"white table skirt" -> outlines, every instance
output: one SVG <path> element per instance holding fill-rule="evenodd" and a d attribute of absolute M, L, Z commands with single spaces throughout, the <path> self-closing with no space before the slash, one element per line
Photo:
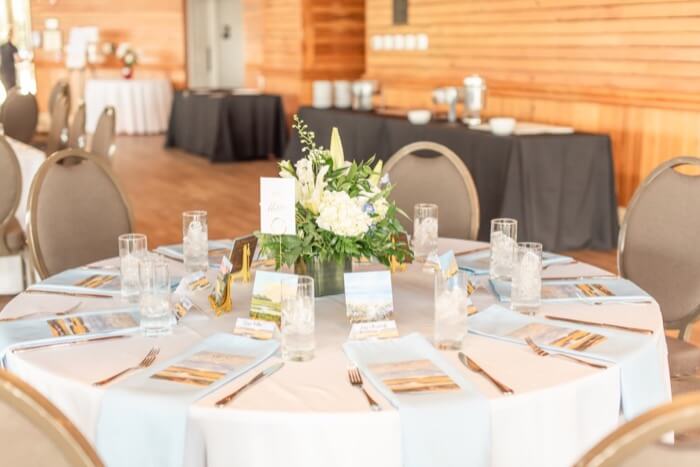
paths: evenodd
<path fill-rule="evenodd" d="M 250 374 L 199 401 L 189 411 L 186 466 L 221 467 L 239 465 L 248 467 L 277 465 L 294 466 L 401 466 L 400 414 L 383 402 L 385 410 L 379 413 L 369 411 L 363 395 L 348 383 L 346 369 L 349 364 L 340 347 L 349 332 L 342 295 L 317 300 L 316 358 L 308 363 L 289 362 L 282 370 L 245 392 L 224 409 L 213 408 L 213 402 L 250 378 Z M 490 400 L 492 413 L 492 457 L 494 466 L 567 466 L 618 425 L 620 418 L 620 379 L 618 366 L 601 371 L 560 359 L 539 357 L 526 347 L 469 334 L 464 343 L 464 351 L 516 391 L 516 395 L 504 398 L 486 379 L 462 367 L 453 351 L 443 353 Z M 89 383 L 138 362 L 155 342 L 161 347 L 160 359 L 170 358 L 212 332 L 232 329 L 235 317 L 247 315 L 251 286 L 238 284 L 234 291 L 234 312 L 228 316 L 178 327 L 173 335 L 155 340 L 142 337 L 78 346 L 13 354 L 8 357 L 8 367 L 35 386 L 69 416 L 89 439 L 93 441 L 103 388 L 94 388 Z M 415 267 L 393 276 L 395 315 L 400 333 L 420 332 L 430 338 L 432 330 L 432 276 Z M 658 304 L 644 304 L 595 306 L 575 303 L 543 306 L 544 311 L 554 311 L 575 318 L 594 320 L 604 314 L 604 321 L 654 329 L 662 368 L 667 369 L 667 354 Z M 13 316 L 52 306 L 58 311 L 76 302 L 75 298 L 25 293 L 9 303 L 2 316 Z M 547 268 L 546 275 L 601 273 L 592 266 L 574 264 Z M 476 292 L 475 302 L 480 309 L 496 301 L 490 292 L 482 288 Z M 473 242 L 441 240 L 441 249 L 453 248 L 457 251 L 474 246 Z M 82 299 L 84 306 L 109 307 L 109 300 Z M 173 270 L 182 270 L 182 264 L 173 262 Z M 671 382 L 666 378 L 669 399 Z"/>
<path fill-rule="evenodd" d="M 110 105 L 115 107 L 116 113 L 116 133 L 121 134 L 153 134 L 162 133 L 167 129 L 172 99 L 172 88 L 170 82 L 165 79 L 95 79 L 86 81 L 85 90 L 86 116 L 86 129 L 88 133 L 93 133 L 100 115 L 105 107 Z"/>

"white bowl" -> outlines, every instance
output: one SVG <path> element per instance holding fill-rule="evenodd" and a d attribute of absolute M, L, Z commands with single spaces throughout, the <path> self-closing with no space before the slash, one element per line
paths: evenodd
<path fill-rule="evenodd" d="M 516 125 L 516 119 L 509 117 L 496 117 L 490 119 L 489 123 L 491 131 L 494 135 L 502 136 L 506 136 L 510 135 L 514 132 Z"/>
<path fill-rule="evenodd" d="M 407 113 L 408 120 L 415 125 L 424 125 L 428 123 L 431 119 L 432 114 L 430 110 L 412 110 Z"/>

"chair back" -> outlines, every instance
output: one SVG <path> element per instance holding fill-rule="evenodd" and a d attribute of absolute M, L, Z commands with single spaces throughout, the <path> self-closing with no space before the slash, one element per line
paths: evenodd
<path fill-rule="evenodd" d="M 28 241 L 35 268 L 42 279 L 68 269 L 118 255 L 118 236 L 132 231 L 133 221 L 128 202 L 107 161 L 78 149 L 67 149 L 51 155 L 42 165 L 33 180 L 29 195 Z M 62 163 L 69 158 L 71 163 Z"/>
<path fill-rule="evenodd" d="M 114 155 L 116 149 L 115 142 L 115 134 L 116 116 L 114 107 L 108 106 L 103 111 L 98 120 L 92 139 L 90 151 L 91 153 L 111 159 Z"/>
<path fill-rule="evenodd" d="M 689 444 L 681 443 L 675 446 L 657 443 L 666 433 L 673 432 L 677 435 L 700 429 L 700 392 L 693 392 L 674 397 L 673 402 L 655 408 L 624 424 L 597 444 L 576 463 L 574 467 L 618 467 L 623 466 L 668 467 L 696 467 L 700 458 L 700 447 L 697 443 Z"/>
<path fill-rule="evenodd" d="M 682 157 L 667 161 L 652 172 L 642 183 L 628 206 L 618 242 L 618 267 L 620 274 L 636 283 L 654 297 L 660 306 L 665 326 L 683 331 L 700 312 L 700 250 L 696 244 L 700 227 L 700 216 L 694 214 L 700 201 L 700 176 L 688 174 L 688 170 L 700 170 L 700 158 Z"/>
<path fill-rule="evenodd" d="M 59 96 L 56 101 L 51 116 L 51 123 L 47 139 L 46 154 L 50 155 L 60 150 L 65 148 L 68 142 L 68 129 L 69 103 L 67 97 L 63 96 Z"/>
<path fill-rule="evenodd" d="M 2 108 L 2 119 L 4 134 L 14 139 L 27 143 L 31 141 L 35 133 L 38 121 L 38 106 L 37 101 L 34 95 L 30 93 L 22 93 L 18 87 L 14 87 L 9 91 Z"/>
<path fill-rule="evenodd" d="M 84 149 L 86 144 L 86 133 L 85 129 L 86 115 L 86 110 L 85 103 L 81 101 L 74 115 L 69 129 L 68 144 L 68 148 L 73 148 Z"/>
<path fill-rule="evenodd" d="M 92 446 L 70 421 L 52 404 L 33 388 L 13 374 L 5 370 L 0 370 L 0 437 L 3 446 L 0 450 L 0 465 L 22 467 L 39 466 L 66 467 L 103 467 L 102 463 Z"/>
<path fill-rule="evenodd" d="M 0 135 L 0 257 L 10 253 L 5 244 L 5 233 L 9 225 L 13 220 L 20 201 L 22 182 L 20 167 L 16 155 L 14 151 L 7 141 L 4 136 Z"/>
<path fill-rule="evenodd" d="M 49 115 L 53 115 L 53 110 L 57 101 L 59 97 L 64 96 L 70 104 L 70 87 L 68 81 L 63 79 L 59 79 L 54 85 L 50 93 L 48 103 L 48 107 Z"/>
<path fill-rule="evenodd" d="M 391 182 L 394 186 L 391 196 L 398 206 L 409 216 L 413 216 L 414 205 L 420 203 L 433 203 L 439 206 L 439 234 L 444 237 L 476 240 L 478 232 L 480 217 L 479 200 L 475 184 L 468 169 L 462 160 L 451 150 L 443 145 L 431 142 L 416 142 L 403 147 L 392 156 L 385 166 L 384 172 L 389 174 Z M 409 234 L 413 229 L 412 221 L 398 216 Z M 438 154 L 429 156 L 422 155 L 425 151 Z"/>

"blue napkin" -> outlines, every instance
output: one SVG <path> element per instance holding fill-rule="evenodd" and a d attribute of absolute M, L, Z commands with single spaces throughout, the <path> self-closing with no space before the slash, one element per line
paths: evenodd
<path fill-rule="evenodd" d="M 469 332 L 485 336 L 525 345 L 524 334 L 529 335 L 541 347 L 550 351 L 612 362 L 620 366 L 621 382 L 621 396 L 623 413 L 628 420 L 660 404 L 667 402 L 670 396 L 664 383 L 665 378 L 661 367 L 654 336 L 622 331 L 613 331 L 599 327 L 574 324 L 534 317 L 528 317 L 495 304 L 469 318 Z M 581 330 L 604 336 L 605 340 L 582 351 L 573 350 L 569 348 L 549 345 L 552 334 L 538 338 L 535 326 L 544 325 L 561 329 Z M 516 332 L 528 325 L 532 325 L 529 332 Z"/>
<path fill-rule="evenodd" d="M 210 253 L 208 259 L 210 268 L 217 269 L 221 263 L 222 257 L 221 253 L 212 254 L 214 251 L 223 249 L 230 251 L 233 245 L 233 240 L 210 240 L 208 243 L 208 249 Z M 168 245 L 157 247 L 154 251 L 169 257 L 180 260 L 184 259 L 183 244 L 175 244 L 173 245 Z"/>
<path fill-rule="evenodd" d="M 490 250 L 482 250 L 473 253 L 457 256 L 457 261 L 459 269 L 471 272 L 476 275 L 485 275 L 490 273 Z M 574 260 L 570 257 L 549 252 L 543 252 L 542 259 L 543 267 L 551 264 L 566 263 Z"/>
<path fill-rule="evenodd" d="M 542 294 L 541 299 L 543 303 L 587 302 L 650 300 L 650 296 L 638 286 L 627 279 L 613 277 L 605 278 L 567 280 L 542 280 Z M 492 288 L 501 301 L 509 304 L 511 293 L 511 281 L 491 280 Z M 580 287 L 595 289 L 595 295 L 586 295 Z M 613 295 L 604 295 L 609 292 Z"/>
<path fill-rule="evenodd" d="M 57 317 L 44 317 L 32 319 L 22 319 L 11 321 L 0 321 L 0 360 L 4 361 L 5 354 L 12 349 L 25 346 L 78 341 L 103 336 L 117 335 L 137 331 L 139 327 L 140 316 L 138 311 L 132 307 L 91 312 L 83 312 Z"/>
<path fill-rule="evenodd" d="M 490 465 L 491 430 L 490 425 L 491 415 L 488 400 L 477 392 L 441 355 L 425 338 L 417 333 L 397 339 L 378 341 L 348 341 L 343 346 L 345 352 L 361 371 L 365 377 L 393 405 L 398 409 L 401 421 L 403 460 L 403 466 L 410 467 L 440 466 L 445 467 L 469 465 L 475 467 Z M 369 367 L 376 364 L 428 359 L 458 385 L 461 389 L 449 392 L 394 394 Z"/>
<path fill-rule="evenodd" d="M 104 396 L 98 420 L 96 445 L 99 453 L 109 467 L 131 467 L 135 466 L 168 467 L 182 466 L 189 408 L 191 404 L 263 362 L 275 353 L 279 344 L 275 341 L 260 341 L 229 334 L 217 334 L 207 338 L 180 355 L 162 363 L 153 366 L 109 387 Z M 186 373 L 181 370 L 204 352 L 216 353 L 218 360 L 197 364 L 203 371 Z M 244 357 L 245 361 L 231 365 L 217 364 L 232 356 Z M 200 378 L 216 374 L 218 379 L 207 379 L 208 385 L 192 384 Z M 172 380 L 164 379 L 165 374 Z M 182 378 L 178 382 L 171 379 Z"/>

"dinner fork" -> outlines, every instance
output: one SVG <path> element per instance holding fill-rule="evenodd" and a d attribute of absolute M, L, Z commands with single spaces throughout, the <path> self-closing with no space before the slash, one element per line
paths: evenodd
<path fill-rule="evenodd" d="M 607 369 L 607 366 L 590 362 L 568 355 L 560 353 L 550 353 L 539 346 L 529 337 L 526 337 L 525 340 L 528 346 L 538 355 L 543 357 L 552 356 L 557 356 L 566 358 L 577 363 L 582 364 L 596 368 L 601 369 Z"/>
<path fill-rule="evenodd" d="M 348 368 L 348 374 L 349 380 L 352 386 L 359 388 L 364 394 L 370 406 L 371 410 L 376 411 L 381 411 L 382 409 L 372 397 L 366 391 L 363 386 L 363 381 L 362 376 L 358 368 Z"/>
<path fill-rule="evenodd" d="M 153 347 L 146 355 L 143 359 L 138 365 L 130 367 L 109 377 L 99 381 L 93 383 L 93 386 L 101 386 L 106 384 L 129 372 L 150 367 L 154 362 L 160 350 L 158 347 Z"/>

